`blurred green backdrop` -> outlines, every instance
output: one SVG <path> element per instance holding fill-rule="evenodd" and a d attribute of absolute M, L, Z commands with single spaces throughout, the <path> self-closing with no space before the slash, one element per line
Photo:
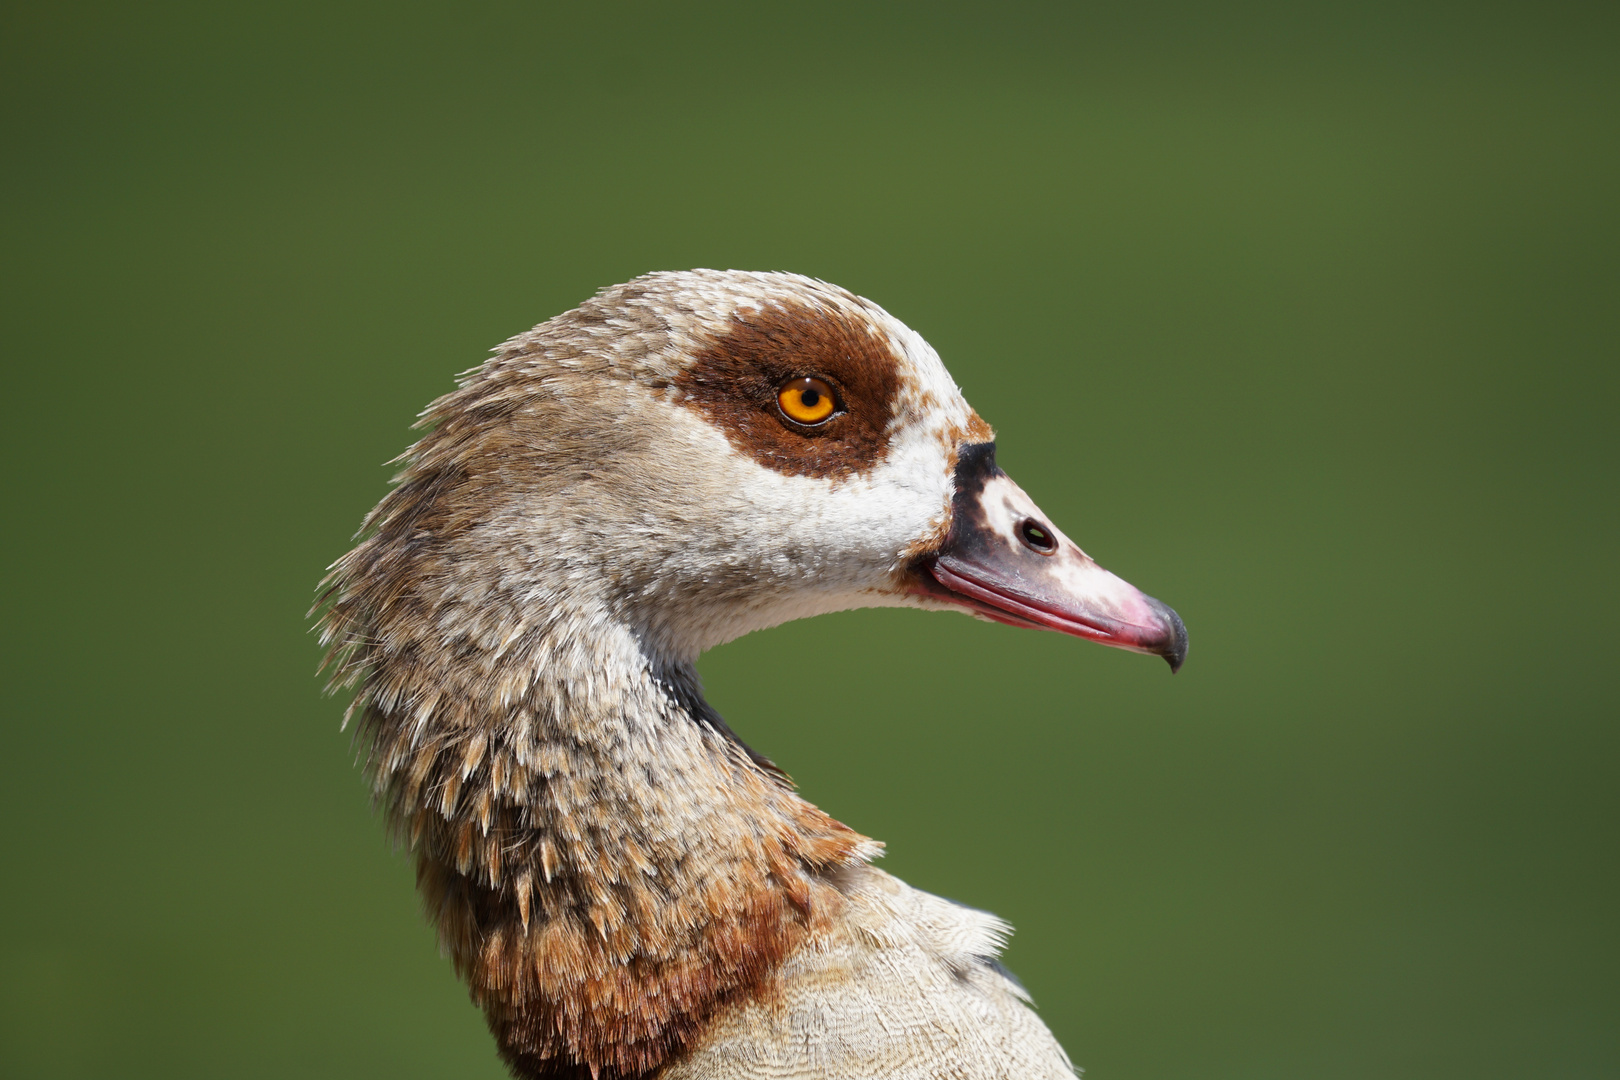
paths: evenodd
<path fill-rule="evenodd" d="M 1003 465 L 1105 565 L 1181 610 L 1194 643 L 1186 671 L 1069 640 L 918 612 L 857 612 L 756 635 L 704 659 L 711 696 L 740 733 L 795 774 L 810 798 L 891 847 L 886 866 L 919 886 L 1001 913 L 1019 927 L 1007 959 L 1091 1079 L 1620 1075 L 1620 753 L 1614 683 L 1620 317 L 1620 50 L 1614 6 L 1348 5 L 217 5 L 7 4 L 0 29 L 3 120 L 6 570 L 0 1072 L 9 1077 L 500 1077 L 489 1038 L 419 918 L 408 865 L 384 843 L 331 700 L 319 696 L 305 614 L 316 580 L 381 493 L 414 413 L 500 340 L 640 271 L 701 266 L 800 270 L 867 294 L 929 337 L 1001 439 Z M 811 663 L 833 671 L 840 709 L 779 695 L 779 671 Z"/>

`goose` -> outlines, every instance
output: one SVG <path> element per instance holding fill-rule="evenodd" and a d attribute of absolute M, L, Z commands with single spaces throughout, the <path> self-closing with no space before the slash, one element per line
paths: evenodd
<path fill-rule="evenodd" d="M 1010 928 L 993 916 L 914 889 L 871 865 L 882 847 L 800 797 L 784 773 L 740 740 L 704 698 L 694 664 L 705 649 L 789 620 L 870 605 L 956 610 L 1016 627 L 1048 629 L 1166 659 L 1175 671 L 1187 653 L 1186 629 L 1174 611 L 1100 568 L 996 465 L 993 429 L 970 408 L 932 347 L 877 305 L 826 282 L 791 274 L 700 270 L 639 276 L 509 340 L 425 410 L 393 485 L 323 582 L 318 625 L 334 690 L 348 689 L 374 796 L 398 842 L 413 854 L 424 909 L 513 1075 L 528 1080 L 739 1080 L 756 1077 L 1043 1080 L 1077 1073 L 998 956 Z"/>

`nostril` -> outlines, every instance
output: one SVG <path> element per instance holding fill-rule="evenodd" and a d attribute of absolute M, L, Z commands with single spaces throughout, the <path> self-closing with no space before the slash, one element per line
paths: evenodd
<path fill-rule="evenodd" d="M 1025 519 L 1017 528 L 1019 538 L 1031 550 L 1043 555 L 1053 555 L 1057 550 L 1058 545 L 1051 531 L 1041 523 L 1034 519 Z"/>

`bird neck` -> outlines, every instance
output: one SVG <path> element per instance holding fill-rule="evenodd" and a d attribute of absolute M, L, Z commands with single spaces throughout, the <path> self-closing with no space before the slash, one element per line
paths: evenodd
<path fill-rule="evenodd" d="M 553 611 L 538 630 L 505 635 L 490 649 L 438 640 L 430 648 L 374 649 L 362 701 L 374 780 L 390 820 L 416 854 L 419 885 L 442 942 L 487 1017 L 509 1063 L 522 1075 L 555 1076 L 563 1065 L 599 1078 L 641 1076 L 687 1042 L 714 1009 L 753 990 L 839 901 L 822 877 L 873 856 L 876 846 L 796 795 L 785 777 L 743 745 L 705 702 L 691 665 L 661 663 L 642 648 L 634 631 L 589 611 Z"/>

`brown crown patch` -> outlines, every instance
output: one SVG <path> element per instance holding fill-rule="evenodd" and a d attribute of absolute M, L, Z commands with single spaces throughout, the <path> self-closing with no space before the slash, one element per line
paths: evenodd
<path fill-rule="evenodd" d="M 900 376 L 891 344 L 878 327 L 855 314 L 795 301 L 776 301 L 758 310 L 734 313 L 729 331 L 700 352 L 675 382 L 683 400 L 723 431 L 731 444 L 764 466 L 784 474 L 822 478 L 844 478 L 872 470 L 887 454 L 889 426 L 896 412 Z M 813 427 L 792 424 L 781 414 L 777 396 L 784 382 L 806 376 L 817 376 L 834 386 L 840 410 L 824 423 Z"/>

